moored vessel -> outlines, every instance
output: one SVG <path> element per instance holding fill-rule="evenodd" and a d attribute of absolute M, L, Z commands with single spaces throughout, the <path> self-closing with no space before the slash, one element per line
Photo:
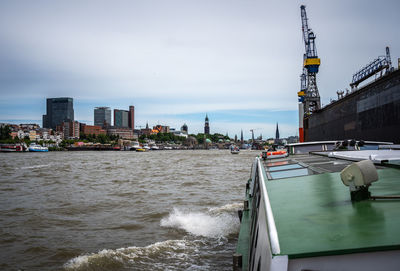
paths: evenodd
<path fill-rule="evenodd" d="M 400 265 L 400 220 L 398 213 L 400 206 L 400 151 L 397 147 L 391 148 L 390 144 L 381 145 L 373 142 L 354 142 L 328 142 L 288 145 L 289 157 L 264 161 L 257 156 L 252 167 L 251 176 L 246 186 L 246 198 L 243 211 L 238 211 L 241 223 L 236 252 L 233 257 L 235 270 L 397 270 Z"/>
<path fill-rule="evenodd" d="M 24 146 L 20 144 L 0 144 L 0 152 L 23 152 L 24 150 Z"/>
<path fill-rule="evenodd" d="M 28 147 L 30 148 L 28 148 L 30 152 L 48 152 L 48 147 L 46 147 L 33 143 Z"/>

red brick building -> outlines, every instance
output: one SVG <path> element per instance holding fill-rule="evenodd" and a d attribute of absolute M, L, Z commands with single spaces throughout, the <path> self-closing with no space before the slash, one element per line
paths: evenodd
<path fill-rule="evenodd" d="M 102 127 L 101 126 L 91 125 L 81 124 L 81 132 L 86 135 L 93 135 L 93 134 L 97 136 L 98 135 L 106 135 L 106 130 L 102 129 Z"/>

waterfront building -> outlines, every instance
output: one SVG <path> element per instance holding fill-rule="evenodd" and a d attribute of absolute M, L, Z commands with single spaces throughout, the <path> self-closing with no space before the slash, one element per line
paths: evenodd
<path fill-rule="evenodd" d="M 94 110 L 94 125 L 97 126 L 104 128 L 111 126 L 111 109 L 108 107 L 96 107 Z"/>
<path fill-rule="evenodd" d="M 29 140 L 32 141 L 36 141 L 37 135 L 35 130 L 30 130 L 29 133 Z"/>
<path fill-rule="evenodd" d="M 46 115 L 43 115 L 43 128 L 50 128 L 54 129 L 64 121 L 74 121 L 74 117 L 73 100 L 72 98 L 64 97 L 59 98 L 47 98 L 46 107 Z"/>
<path fill-rule="evenodd" d="M 185 122 L 181 128 L 181 133 L 186 134 L 187 136 L 188 132 L 188 127 Z"/>
<path fill-rule="evenodd" d="M 57 126 L 57 131 L 63 133 L 64 139 L 79 139 L 80 129 L 80 123 L 77 121 L 65 121 L 60 124 L 62 125 Z"/>
<path fill-rule="evenodd" d="M 102 128 L 101 126 L 93 125 L 87 125 L 83 123 L 81 123 L 80 126 L 80 132 L 81 132 L 86 135 L 106 135 L 107 133 L 107 131 L 103 129 Z"/>
<path fill-rule="evenodd" d="M 110 135 L 118 136 L 123 139 L 132 139 L 136 138 L 134 136 L 133 130 L 127 127 L 128 128 L 124 128 L 112 126 L 113 127 L 108 128 L 107 130 L 107 134 Z"/>
<path fill-rule="evenodd" d="M 114 109 L 114 127 L 124 128 L 128 128 L 129 118 L 129 111 L 126 110 Z"/>
<path fill-rule="evenodd" d="M 149 128 L 148 122 L 147 121 L 146 126 L 145 128 L 140 130 L 141 132 L 141 134 L 148 135 L 152 134 L 152 130 L 153 129 Z"/>
<path fill-rule="evenodd" d="M 204 133 L 204 134 L 208 134 L 206 135 L 210 134 L 210 130 L 209 123 L 208 115 L 206 114 L 205 120 Z"/>
<path fill-rule="evenodd" d="M 135 125 L 134 120 L 134 106 L 129 106 L 128 122 L 128 127 L 132 129 L 130 130 L 134 130 L 135 126 L 134 123 Z"/>
<path fill-rule="evenodd" d="M 153 126 L 153 131 L 151 132 L 156 133 L 170 133 L 170 128 L 169 126 L 155 125 L 157 126 Z"/>

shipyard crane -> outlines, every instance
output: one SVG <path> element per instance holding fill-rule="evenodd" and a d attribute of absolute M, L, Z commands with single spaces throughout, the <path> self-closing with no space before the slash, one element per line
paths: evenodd
<path fill-rule="evenodd" d="M 299 129 L 300 141 L 303 142 L 304 138 L 303 128 L 304 118 L 311 114 L 314 111 L 320 109 L 320 98 L 316 81 L 316 74 L 318 73 L 320 62 L 320 58 L 318 58 L 317 53 L 315 42 L 316 37 L 314 33 L 308 25 L 308 20 L 304 4 L 300 6 L 301 14 L 302 26 L 303 38 L 305 46 L 305 52 L 303 56 L 303 71 L 300 77 L 301 79 L 301 85 L 299 93 L 298 91 L 299 103 Z"/>

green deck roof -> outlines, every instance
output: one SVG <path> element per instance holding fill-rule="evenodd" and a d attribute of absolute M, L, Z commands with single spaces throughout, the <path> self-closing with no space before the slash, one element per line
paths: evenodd
<path fill-rule="evenodd" d="M 275 221 L 282 255 L 287 255 L 291 258 L 349 253 L 364 251 L 370 251 L 400 248 L 400 200 L 386 200 L 351 202 L 349 188 L 343 185 L 338 172 L 277 180 L 267 181 L 267 189 L 270 200 Z M 373 196 L 388 195 L 400 195 L 400 186 L 399 169 L 386 169 L 378 170 L 379 181 L 372 184 L 369 190 Z"/>

